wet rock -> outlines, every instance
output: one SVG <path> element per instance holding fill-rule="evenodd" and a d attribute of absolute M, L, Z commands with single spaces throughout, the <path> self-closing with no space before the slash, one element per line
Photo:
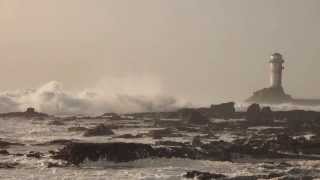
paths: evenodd
<path fill-rule="evenodd" d="M 12 155 L 19 157 L 23 156 L 25 155 L 21 153 L 17 153 Z"/>
<path fill-rule="evenodd" d="M 270 107 L 266 106 L 268 107 L 264 107 L 261 109 L 260 116 L 260 121 L 261 121 L 267 124 L 268 122 L 272 122 L 274 119 L 273 113 Z"/>
<path fill-rule="evenodd" d="M 181 119 L 185 122 L 187 123 L 194 124 L 205 124 L 209 123 L 209 119 L 203 115 L 198 111 L 193 109 L 184 109 L 180 110 Z"/>
<path fill-rule="evenodd" d="M 228 119 L 232 118 L 235 112 L 235 103 L 233 102 L 227 102 L 229 103 L 224 103 L 216 105 L 211 105 L 211 111 L 210 115 L 217 118 L 221 118 Z"/>
<path fill-rule="evenodd" d="M 192 179 L 205 180 L 212 180 L 216 179 L 225 180 L 252 180 L 263 179 L 267 179 L 278 178 L 284 176 L 284 174 L 280 173 L 273 173 L 266 175 L 247 176 L 240 176 L 232 177 L 228 177 L 222 174 L 218 174 L 205 172 L 195 171 L 190 171 L 183 175 L 184 178 Z"/>
<path fill-rule="evenodd" d="M 32 114 L 36 112 L 35 109 L 36 108 L 29 107 L 28 109 L 27 107 L 26 113 Z"/>
<path fill-rule="evenodd" d="M 199 147 L 203 145 L 203 142 L 202 144 L 200 136 L 195 136 L 192 141 L 192 146 L 194 146 Z"/>
<path fill-rule="evenodd" d="M 214 141 L 216 142 L 211 142 L 207 144 L 203 144 L 201 147 L 208 155 L 210 157 L 217 157 L 221 160 L 226 161 L 231 161 L 232 159 L 232 153 L 236 151 L 233 150 L 235 149 L 233 144 L 227 142 L 221 141 Z"/>
<path fill-rule="evenodd" d="M 154 144 L 164 146 L 178 146 L 181 147 L 189 145 L 187 144 L 182 142 L 168 141 L 158 141 Z"/>
<path fill-rule="evenodd" d="M 125 162 L 132 161 L 140 159 L 149 158 L 179 158 L 215 160 L 222 161 L 227 158 L 223 156 L 227 153 L 219 154 L 217 150 L 216 153 L 208 152 L 191 147 L 152 147 L 151 145 L 134 143 L 74 143 L 67 145 L 59 151 L 54 153 L 52 157 L 56 159 L 64 160 L 72 164 L 77 165 L 81 163 L 86 159 L 93 161 L 98 161 L 99 159 L 116 162 Z"/>
<path fill-rule="evenodd" d="M 24 112 L 16 112 L 6 113 L 0 114 L 0 117 L 7 118 L 19 117 L 29 119 L 33 118 L 41 120 L 49 117 L 49 115 L 48 114 L 36 112 L 34 108 L 26 108 L 28 109 Z"/>
<path fill-rule="evenodd" d="M 270 163 L 265 163 L 260 166 L 260 167 L 270 170 L 285 170 L 289 168 L 290 166 L 291 168 L 291 164 L 289 164 L 285 162 L 278 163 L 272 162 L 268 162 Z"/>
<path fill-rule="evenodd" d="M 90 143 L 73 143 L 66 146 L 61 150 L 53 157 L 56 159 L 61 159 L 73 164 L 78 165 L 86 159 L 93 161 L 97 161 L 100 159 L 116 162 L 126 162 L 146 158 L 154 156 L 156 153 L 154 149 L 149 145 L 144 144 L 126 143 L 106 143 L 102 144 Z"/>
<path fill-rule="evenodd" d="M 47 164 L 47 168 L 64 168 L 68 165 L 62 163 L 58 163 L 50 162 Z"/>
<path fill-rule="evenodd" d="M 56 139 L 58 140 L 54 140 L 47 142 L 39 144 L 37 144 L 35 145 L 42 146 L 57 145 L 64 145 L 77 141 L 75 140 L 61 139 Z"/>
<path fill-rule="evenodd" d="M 154 130 L 150 131 L 149 134 L 149 135 L 155 139 L 160 139 L 164 137 L 182 137 L 180 136 L 182 135 L 177 133 L 176 129 L 172 128 L 164 128 L 166 129 Z"/>
<path fill-rule="evenodd" d="M 259 104 L 253 104 L 249 106 L 247 110 L 247 114 L 246 119 L 249 121 L 255 121 L 259 120 L 260 116 L 260 113 L 261 109 Z"/>
<path fill-rule="evenodd" d="M 31 151 L 27 154 L 26 153 L 26 157 L 30 157 L 39 159 L 43 157 L 45 155 L 43 153 Z"/>
<path fill-rule="evenodd" d="M 85 127 L 81 127 L 79 126 L 77 127 L 72 127 L 68 128 L 69 133 L 70 132 L 73 132 L 86 131 L 89 129 Z"/>
<path fill-rule="evenodd" d="M 10 155 L 10 153 L 6 150 L 0 150 L 0 154 L 3 155 Z"/>
<path fill-rule="evenodd" d="M 49 122 L 48 125 L 52 125 L 61 126 L 65 125 L 65 123 L 59 120 L 56 120 Z"/>
<path fill-rule="evenodd" d="M 18 163 L 14 163 L 4 162 L 0 162 L 0 169 L 12 169 L 19 165 Z"/>
<path fill-rule="evenodd" d="M 272 179 L 281 177 L 285 175 L 285 173 L 271 173 L 267 175 L 261 175 L 260 174 L 259 179 Z"/>
<path fill-rule="evenodd" d="M 13 143 L 0 140 L 0 146 L 1 148 L 5 148 L 11 146 L 25 146 L 23 144 L 17 143 Z"/>
<path fill-rule="evenodd" d="M 292 176 L 288 175 L 290 176 L 285 176 L 277 179 L 280 180 L 311 180 L 316 179 L 311 176 L 297 176 L 299 177 L 295 176 Z"/>
<path fill-rule="evenodd" d="M 260 179 L 256 176 L 236 176 L 238 177 L 226 178 L 223 180 L 256 180 Z"/>
<path fill-rule="evenodd" d="M 223 180 L 256 180 L 260 179 L 256 176 L 236 176 L 238 177 L 226 178 Z"/>
<path fill-rule="evenodd" d="M 113 138 L 119 138 L 130 139 L 141 138 L 144 136 L 141 134 L 136 135 L 128 134 L 122 134 L 124 135 L 120 135 Z"/>
<path fill-rule="evenodd" d="M 103 124 L 101 124 L 91 129 L 88 129 L 84 134 L 85 137 L 100 136 L 107 136 L 114 135 L 114 132 L 108 127 Z"/>
<path fill-rule="evenodd" d="M 183 176 L 184 178 L 191 179 L 206 180 L 221 179 L 226 178 L 226 176 L 222 174 L 218 174 L 205 172 L 195 171 L 190 171 L 188 172 L 184 175 Z"/>

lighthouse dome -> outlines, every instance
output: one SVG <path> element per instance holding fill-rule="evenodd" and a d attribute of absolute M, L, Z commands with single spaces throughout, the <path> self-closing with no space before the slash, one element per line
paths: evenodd
<path fill-rule="evenodd" d="M 282 60 L 282 55 L 279 53 L 275 53 L 271 55 L 270 59 L 273 60 Z"/>

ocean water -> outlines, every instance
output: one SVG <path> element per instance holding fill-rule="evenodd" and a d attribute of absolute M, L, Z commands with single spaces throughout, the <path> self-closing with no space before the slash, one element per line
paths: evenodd
<path fill-rule="evenodd" d="M 6 149 L 11 153 L 19 153 L 26 154 L 31 151 L 35 151 L 44 153 L 46 157 L 39 159 L 23 156 L 11 156 L 0 155 L 0 162 L 20 163 L 17 167 L 12 169 L 0 169 L 0 179 L 18 180 L 22 179 L 27 180 L 105 180 L 103 179 L 120 180 L 136 179 L 151 180 L 155 179 L 162 180 L 174 180 L 183 179 L 182 175 L 188 171 L 197 170 L 206 172 L 219 173 L 227 175 L 231 177 L 236 176 L 246 176 L 260 174 L 267 174 L 271 172 L 288 172 L 294 168 L 301 169 L 300 175 L 310 174 L 318 176 L 320 171 L 320 161 L 309 161 L 287 160 L 293 166 L 283 169 L 272 169 L 265 167 L 270 160 L 251 161 L 247 160 L 236 162 L 224 162 L 199 160 L 181 159 L 177 158 L 167 159 L 158 158 L 152 159 L 145 159 L 124 163 L 114 163 L 100 160 L 96 162 L 86 161 L 78 167 L 54 168 L 47 168 L 48 163 L 53 162 L 60 162 L 50 159 L 48 151 L 63 148 L 59 145 L 52 145 L 40 146 L 37 144 L 59 139 L 63 139 L 76 140 L 86 142 L 113 142 L 117 141 L 126 142 L 133 142 L 154 144 L 155 140 L 151 138 L 123 139 L 113 137 L 123 134 L 133 134 L 146 133 L 157 128 L 153 128 L 150 122 L 129 120 L 119 122 L 125 127 L 115 130 L 115 136 L 105 137 L 83 137 L 82 132 L 68 132 L 68 128 L 76 126 L 91 127 L 101 123 L 110 124 L 110 121 L 103 119 L 78 119 L 70 121 L 64 121 L 62 125 L 52 125 L 51 122 L 55 119 L 29 120 L 16 118 L 14 119 L 0 119 L 0 137 L 2 141 L 12 142 L 25 144 L 25 146 L 11 146 Z M 192 133 L 180 138 L 165 138 L 165 140 L 180 141 L 189 142 L 198 133 Z M 226 133 L 216 135 L 221 139 L 233 141 L 234 135 Z"/>

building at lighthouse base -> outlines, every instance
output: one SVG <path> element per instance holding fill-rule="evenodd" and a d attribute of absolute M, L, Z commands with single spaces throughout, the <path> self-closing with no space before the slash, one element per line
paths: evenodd
<path fill-rule="evenodd" d="M 276 104 L 289 103 L 293 101 L 292 97 L 284 92 L 283 88 L 281 87 L 268 87 L 270 88 L 265 88 L 257 91 L 249 98 L 245 101 L 250 102 L 266 104 Z"/>

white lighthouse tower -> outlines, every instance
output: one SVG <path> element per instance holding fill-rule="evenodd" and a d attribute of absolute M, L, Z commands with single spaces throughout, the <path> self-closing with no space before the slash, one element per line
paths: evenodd
<path fill-rule="evenodd" d="M 283 65 L 284 61 L 282 55 L 278 53 L 273 53 L 275 54 L 271 55 L 270 66 L 271 70 L 270 79 L 270 83 L 272 88 L 282 88 L 282 74 L 284 67 Z"/>

